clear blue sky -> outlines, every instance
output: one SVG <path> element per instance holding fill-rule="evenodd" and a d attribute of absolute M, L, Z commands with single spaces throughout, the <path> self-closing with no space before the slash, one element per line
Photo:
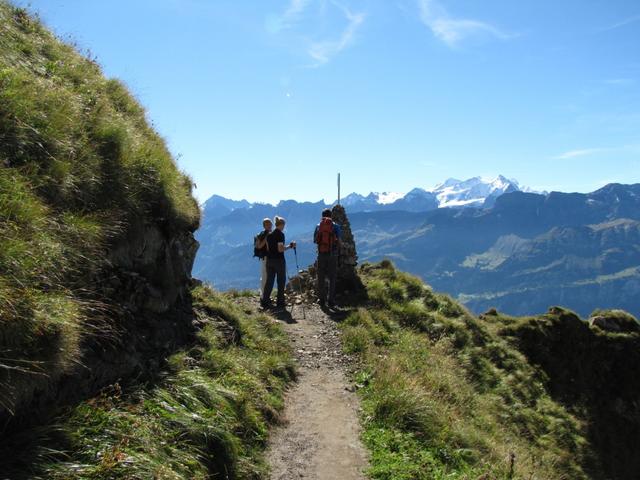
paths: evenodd
<path fill-rule="evenodd" d="M 640 2 L 636 0 L 277 0 L 32 0 L 28 3 L 55 32 L 94 54 L 108 76 L 122 79 L 148 110 L 150 118 L 178 157 L 181 168 L 194 177 L 200 201 L 215 193 L 233 198 L 266 201 L 293 198 L 300 200 L 334 199 L 336 171 L 343 172 L 343 192 L 406 191 L 416 186 L 428 188 L 448 177 L 494 176 L 500 173 L 537 189 L 589 192 L 609 182 L 640 182 Z"/>

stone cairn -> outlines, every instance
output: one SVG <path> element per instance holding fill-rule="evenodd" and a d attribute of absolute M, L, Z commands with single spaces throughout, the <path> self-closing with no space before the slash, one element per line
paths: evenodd
<path fill-rule="evenodd" d="M 339 301 L 347 303 L 347 300 L 355 299 L 364 294 L 365 288 L 357 273 L 357 251 L 350 225 L 345 209 L 342 205 L 335 205 L 332 209 L 332 220 L 342 228 L 342 239 L 340 244 L 336 285 L 336 295 Z M 317 300 L 316 285 L 317 271 L 315 263 L 291 279 L 287 287 L 288 291 L 296 296 L 296 302 Z"/>

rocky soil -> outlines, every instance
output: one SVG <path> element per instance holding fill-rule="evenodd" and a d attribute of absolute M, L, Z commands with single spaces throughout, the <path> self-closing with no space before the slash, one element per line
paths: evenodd
<path fill-rule="evenodd" d="M 354 480 L 366 478 L 363 473 L 368 464 L 366 452 L 360 440 L 359 405 L 353 386 L 348 379 L 350 360 L 342 351 L 336 322 L 345 316 L 346 312 L 324 312 L 316 305 L 297 303 L 284 312 L 274 315 L 275 321 L 282 322 L 290 337 L 299 366 L 299 380 L 286 395 L 283 424 L 272 433 L 267 454 L 272 473 L 271 480 L 308 479 Z"/>

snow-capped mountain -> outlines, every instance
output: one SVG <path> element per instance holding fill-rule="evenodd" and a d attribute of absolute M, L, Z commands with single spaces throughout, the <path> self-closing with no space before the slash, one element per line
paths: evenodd
<path fill-rule="evenodd" d="M 450 207 L 455 208 L 492 206 L 496 198 L 502 194 L 521 190 L 518 182 L 500 175 L 494 179 L 487 180 L 480 177 L 474 177 L 464 181 L 451 178 L 429 190 L 415 188 L 406 194 L 373 192 L 366 196 L 353 193 L 344 198 L 341 203 L 352 211 L 402 210 L 411 211 L 425 211 L 440 208 Z"/>
<path fill-rule="evenodd" d="M 403 193 L 391 192 L 372 192 L 368 195 L 364 196 L 354 192 L 341 199 L 341 204 L 348 208 L 352 206 L 368 206 L 387 205 L 392 204 L 405 196 Z"/>
<path fill-rule="evenodd" d="M 485 180 L 480 177 L 474 177 L 465 181 L 461 181 L 454 179 L 449 179 L 443 183 L 436 186 L 431 192 L 435 194 L 438 201 L 438 208 L 453 207 L 484 206 L 491 206 L 497 197 L 503 194 L 521 190 L 517 181 L 508 179 L 501 175 L 492 180 Z"/>
<path fill-rule="evenodd" d="M 503 194 L 518 191 L 532 191 L 527 188 L 521 188 L 516 180 L 512 180 L 500 175 L 494 179 L 484 179 L 480 177 L 475 177 L 465 180 L 450 178 L 430 189 L 415 188 L 405 194 L 394 192 L 372 192 L 365 196 L 357 193 L 352 193 L 341 199 L 341 203 L 352 213 L 388 210 L 396 210 L 412 212 L 425 212 L 439 208 L 490 207 L 495 203 L 495 199 Z M 292 200 L 282 201 L 277 205 L 273 205 L 258 203 L 251 203 L 245 200 L 237 201 L 227 199 L 214 194 L 203 206 L 204 217 L 210 220 L 228 215 L 237 210 L 241 212 L 247 210 L 263 212 L 267 217 L 272 210 L 281 212 L 285 211 L 303 209 L 305 205 L 311 208 L 317 208 L 317 203 L 299 202 Z"/>

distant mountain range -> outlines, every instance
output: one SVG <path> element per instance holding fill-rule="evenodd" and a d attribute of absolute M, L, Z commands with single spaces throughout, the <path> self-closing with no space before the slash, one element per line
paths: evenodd
<path fill-rule="evenodd" d="M 464 181 L 448 180 L 430 191 L 415 189 L 406 195 L 372 194 L 367 196 L 349 195 L 343 201 L 350 219 L 361 261 L 390 258 L 401 268 L 420 276 L 437 290 L 446 291 L 477 312 L 493 307 L 516 316 L 544 312 L 551 304 L 561 304 L 586 316 L 596 307 L 623 308 L 640 315 L 640 185 L 611 184 L 589 194 L 551 192 L 539 194 L 522 191 L 516 181 L 499 177 L 489 183 L 477 178 Z M 201 245 L 194 269 L 195 276 L 212 281 L 219 288 L 255 288 L 257 284 L 257 263 L 252 258 L 251 239 L 260 227 L 261 218 L 279 213 L 287 218 L 287 237 L 299 241 L 298 253 L 301 267 L 314 262 L 312 232 L 325 203 L 283 201 L 276 206 L 227 201 L 221 197 L 214 197 L 205 203 L 203 227 L 196 233 Z"/>
<path fill-rule="evenodd" d="M 477 313 L 493 307 L 510 314 L 523 315 L 544 312 L 550 305 L 563 305 L 585 316 L 596 308 L 621 308 L 640 315 L 640 185 L 622 185 L 612 184 L 590 194 L 553 193 L 546 195 L 517 192 L 501 195 L 491 209 L 445 209 L 419 214 L 404 212 L 358 213 L 350 216 L 351 226 L 358 243 L 361 260 L 392 259 L 399 267 L 421 276 L 437 290 L 449 292 Z"/>
<path fill-rule="evenodd" d="M 235 268 L 223 268 L 230 259 L 226 257 L 235 248 L 245 248 L 260 227 L 263 218 L 279 215 L 287 219 L 287 235 L 291 238 L 302 235 L 310 236 L 322 210 L 330 205 L 323 202 L 300 202 L 293 200 L 284 200 L 275 205 L 244 200 L 233 200 L 215 194 L 202 205 L 203 215 L 202 226 L 195 234 L 201 245 L 194 268 L 195 275 L 214 282 L 219 289 L 254 287 L 255 275 L 249 261 Z M 365 196 L 355 193 L 348 195 L 341 201 L 349 215 L 361 212 L 390 211 L 425 212 L 442 207 L 456 207 L 491 206 L 497 197 L 504 193 L 520 190 L 518 182 L 500 175 L 492 180 L 483 180 L 480 176 L 463 181 L 449 179 L 430 190 L 415 188 L 406 194 L 372 192 Z M 307 262 L 312 260 L 303 247 L 301 251 Z M 239 253 L 237 261 L 242 262 L 243 255 Z"/>
<path fill-rule="evenodd" d="M 389 210 L 398 210 L 416 212 L 428 211 L 438 208 L 484 207 L 491 206 L 500 195 L 516 191 L 532 192 L 527 188 L 521 188 L 518 181 L 500 175 L 494 179 L 487 180 L 480 177 L 474 177 L 463 181 L 451 178 L 431 189 L 415 188 L 405 194 L 392 192 L 372 192 L 365 196 L 357 193 L 352 193 L 341 199 L 341 203 L 350 213 Z M 323 204 L 323 202 L 296 202 L 292 200 L 281 201 L 276 205 L 261 203 L 251 203 L 246 200 L 233 200 L 217 195 L 212 195 L 203 205 L 204 215 L 210 219 L 222 217 L 237 209 L 263 208 L 268 207 L 277 208 L 294 203 L 313 205 Z"/>

